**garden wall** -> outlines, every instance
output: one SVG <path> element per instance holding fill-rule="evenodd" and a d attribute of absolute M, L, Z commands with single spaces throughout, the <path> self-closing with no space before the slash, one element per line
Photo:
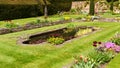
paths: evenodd
<path fill-rule="evenodd" d="M 72 4 L 71 9 L 79 9 L 83 12 L 89 13 L 89 1 L 73 1 Z M 107 12 L 109 10 L 110 6 L 106 1 L 99 1 L 95 3 L 95 11 L 96 13 L 103 12 Z M 120 13 L 119 7 L 114 5 L 114 11 L 113 9 L 114 13 Z M 115 4 L 115 3 L 114 2 L 114 4 Z"/>

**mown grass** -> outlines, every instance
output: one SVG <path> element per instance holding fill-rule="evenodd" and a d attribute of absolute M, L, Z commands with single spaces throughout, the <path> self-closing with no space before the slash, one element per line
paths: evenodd
<path fill-rule="evenodd" d="M 0 68 L 61 68 L 69 63 L 71 63 L 74 59 L 74 57 L 75 55 L 86 54 L 92 49 L 93 49 L 92 44 L 93 41 L 106 41 L 112 37 L 120 28 L 120 26 L 119 28 L 120 23 L 111 23 L 91 22 L 83 22 L 85 23 L 77 22 L 78 23 L 73 22 L 74 25 L 81 26 L 94 26 L 101 27 L 102 29 L 102 30 L 84 37 L 78 38 L 75 39 L 70 42 L 67 42 L 60 46 L 55 46 L 53 45 L 48 43 L 36 45 L 30 46 L 18 44 L 16 43 L 19 37 L 27 37 L 28 35 L 36 33 L 53 29 L 58 28 L 65 26 L 66 26 L 70 23 L 66 24 L 61 24 L 53 26 L 46 27 L 30 30 L 23 31 L 9 34 L 1 35 L 0 36 Z"/>
<path fill-rule="evenodd" d="M 22 25 L 21 26 L 31 22 L 36 22 L 38 18 L 39 19 L 43 20 L 45 19 L 41 16 L 42 17 L 33 17 L 29 18 L 19 19 L 12 20 L 12 23 L 16 23 L 17 24 L 18 22 L 18 25 Z M 54 21 L 52 22 L 59 20 L 61 18 L 59 17 L 60 18 L 56 17 L 58 18 L 51 17 L 47 19 L 50 21 Z M 6 23 L 10 23 L 11 22 L 1 21 L 0 22 L 0 27 L 5 27 Z"/>
<path fill-rule="evenodd" d="M 120 14 L 112 14 L 109 12 L 107 13 L 103 13 L 101 16 L 105 18 L 120 18 Z"/>

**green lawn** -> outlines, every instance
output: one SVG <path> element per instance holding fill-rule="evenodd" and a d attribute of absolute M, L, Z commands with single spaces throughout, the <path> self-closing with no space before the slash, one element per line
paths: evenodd
<path fill-rule="evenodd" d="M 105 13 L 101 15 L 102 17 L 107 18 L 120 18 L 120 14 L 112 14 L 109 12 L 107 13 Z"/>
<path fill-rule="evenodd" d="M 44 20 L 44 18 L 42 17 L 32 17 L 30 18 L 18 19 L 12 20 L 13 23 L 18 23 L 20 25 L 26 25 L 24 24 L 28 23 L 38 20 L 36 19 L 40 19 Z M 60 17 L 54 18 L 56 17 L 51 17 L 47 19 L 50 21 L 56 21 L 60 19 Z M 8 23 L 4 21 L 0 21 L 0 27 L 5 27 L 5 24 Z"/>
<path fill-rule="evenodd" d="M 94 26 L 101 27 L 102 29 L 102 30 L 97 32 L 81 38 L 77 38 L 71 41 L 72 42 L 67 42 L 60 46 L 54 46 L 51 44 L 45 43 L 47 44 L 40 44 L 35 46 L 34 44 L 33 46 L 21 45 L 16 43 L 19 37 L 27 37 L 28 35 L 36 33 L 53 29 L 58 28 L 65 26 L 66 26 L 70 23 L 46 27 L 30 30 L 23 31 L 19 32 L 13 33 L 2 35 L 0 35 L 0 68 L 61 68 L 66 65 L 70 63 L 74 60 L 74 58 L 73 56 L 82 54 L 86 54 L 93 48 L 92 46 L 92 42 L 95 41 L 106 41 L 112 37 L 120 29 L 120 23 L 111 23 L 91 22 L 83 22 L 85 23 L 77 22 L 78 23 L 73 22 L 74 25 L 81 26 L 85 25 L 88 26 Z M 109 63 L 116 62 L 113 60 L 117 60 L 117 65 L 118 64 L 120 64 L 120 62 L 118 60 L 120 58 L 116 57 Z M 115 66 L 110 64 L 109 64 L 110 66 Z M 118 68 L 120 67 L 115 67 Z M 110 67 L 112 68 L 114 67 Z"/>

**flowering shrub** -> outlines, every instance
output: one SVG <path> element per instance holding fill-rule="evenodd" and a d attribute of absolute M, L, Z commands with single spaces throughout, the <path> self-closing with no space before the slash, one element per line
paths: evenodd
<path fill-rule="evenodd" d="M 111 42 L 107 42 L 103 43 L 94 41 L 93 44 L 94 48 L 95 46 L 97 50 L 100 51 L 104 52 L 109 51 L 116 52 L 114 53 L 119 53 L 120 51 L 120 46 L 116 45 L 116 44 Z"/>
<path fill-rule="evenodd" d="M 65 40 L 63 38 L 55 37 L 49 37 L 51 38 L 47 39 L 47 42 L 57 45 L 63 43 Z"/>
<path fill-rule="evenodd" d="M 69 17 L 64 17 L 65 21 L 66 20 L 72 19 Z"/>
<path fill-rule="evenodd" d="M 99 68 L 100 66 L 100 64 L 104 64 L 108 62 L 113 58 L 114 58 L 115 55 L 120 52 L 120 46 L 119 46 L 112 42 L 106 42 L 104 43 L 95 41 L 94 40 L 93 45 L 95 48 L 92 52 L 88 53 L 87 58 L 83 58 L 83 56 L 81 56 L 78 58 L 76 58 L 75 63 L 72 67 L 73 68 Z"/>
<path fill-rule="evenodd" d="M 80 28 L 79 31 L 75 34 L 75 38 L 76 37 L 87 34 L 88 33 L 92 32 L 92 29 L 83 29 L 81 30 Z"/>

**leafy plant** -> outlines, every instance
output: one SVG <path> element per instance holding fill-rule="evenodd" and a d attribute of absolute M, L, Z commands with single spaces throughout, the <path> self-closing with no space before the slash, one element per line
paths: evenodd
<path fill-rule="evenodd" d="M 119 37 L 117 38 L 112 38 L 111 41 L 116 44 L 120 46 L 120 38 Z"/>
<path fill-rule="evenodd" d="M 57 45 L 63 43 L 65 40 L 63 38 L 55 37 L 51 37 L 47 39 L 47 42 Z"/>
<path fill-rule="evenodd" d="M 75 25 L 70 23 L 70 24 L 67 25 L 67 28 L 75 28 L 76 26 Z"/>
<path fill-rule="evenodd" d="M 75 35 L 76 37 L 79 36 L 86 34 L 90 32 L 92 32 L 92 30 L 90 29 L 82 29 L 84 30 L 79 29 L 79 30 Z"/>
<path fill-rule="evenodd" d="M 78 29 L 75 25 L 71 24 L 69 24 L 68 26 L 67 24 L 67 29 L 64 30 L 64 36 L 74 36 L 78 30 Z"/>
<path fill-rule="evenodd" d="M 42 23 L 42 20 L 38 19 L 36 20 L 36 24 Z"/>
<path fill-rule="evenodd" d="M 70 68 L 93 68 L 97 65 L 95 61 L 92 59 L 87 57 L 83 57 L 82 56 L 78 57 L 75 61 L 75 64 Z"/>
<path fill-rule="evenodd" d="M 46 19 L 45 18 L 44 23 L 48 23 L 50 21 Z"/>
<path fill-rule="evenodd" d="M 76 9 L 72 9 L 69 11 L 73 14 L 77 13 L 76 12 Z"/>
<path fill-rule="evenodd" d="M 62 17 L 61 16 L 60 21 L 64 21 L 65 19 L 66 18 Z"/>
<path fill-rule="evenodd" d="M 19 26 L 20 25 L 10 22 L 12 23 L 6 23 L 5 26 L 7 28 L 15 28 Z"/>
<path fill-rule="evenodd" d="M 35 23 L 35 24 L 44 23 L 48 23 L 50 21 L 47 19 L 37 19 Z"/>
<path fill-rule="evenodd" d="M 94 51 L 89 53 L 88 56 L 88 57 L 93 59 L 96 63 L 101 64 L 108 62 L 113 58 L 113 53 L 109 52 L 102 52 L 94 50 Z"/>

